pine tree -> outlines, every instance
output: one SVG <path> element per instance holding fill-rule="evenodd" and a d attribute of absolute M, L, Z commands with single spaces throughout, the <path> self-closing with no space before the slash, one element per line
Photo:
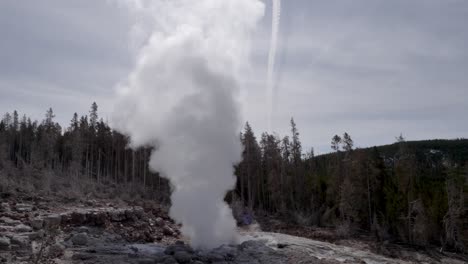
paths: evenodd
<path fill-rule="evenodd" d="M 349 134 L 345 132 L 342 139 L 341 143 L 343 144 L 343 147 L 342 147 L 345 152 L 349 152 L 352 151 L 354 144 L 353 140 L 352 140 L 350 135 Z"/>
<path fill-rule="evenodd" d="M 70 125 L 70 131 L 72 132 L 76 132 L 78 130 L 79 126 L 78 114 L 75 112 L 72 119 L 71 118 Z"/>
<path fill-rule="evenodd" d="M 337 135 L 335 135 L 332 139 L 331 143 L 331 147 L 335 152 L 339 152 L 340 148 L 340 145 L 342 141 L 341 137 L 340 137 Z"/>
<path fill-rule="evenodd" d="M 98 120 L 98 106 L 96 102 L 93 102 L 91 106 L 91 111 L 90 109 L 89 116 L 90 126 L 92 129 L 96 129 L 97 124 Z"/>
<path fill-rule="evenodd" d="M 19 130 L 19 116 L 17 111 L 15 110 L 14 109 L 13 116 L 12 130 L 16 132 L 17 131 Z"/>
<path fill-rule="evenodd" d="M 241 199 L 245 202 L 247 202 L 247 206 L 252 209 L 257 203 L 261 203 L 261 199 L 262 197 L 259 188 L 261 186 L 260 171 L 259 164 L 260 166 L 260 149 L 252 129 L 248 122 L 245 126 L 244 132 L 241 137 L 242 144 L 244 147 L 242 154 L 243 160 L 239 166 L 240 170 L 241 190 Z"/>

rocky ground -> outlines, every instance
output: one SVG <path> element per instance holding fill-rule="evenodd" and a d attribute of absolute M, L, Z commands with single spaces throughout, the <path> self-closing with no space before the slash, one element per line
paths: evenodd
<path fill-rule="evenodd" d="M 331 240 L 331 235 L 325 230 L 315 231 L 316 239 L 300 238 L 295 236 L 271 232 L 262 232 L 258 226 L 240 230 L 239 244 L 222 246 L 212 250 L 195 250 L 188 246 L 180 234 L 178 225 L 168 217 L 167 210 L 151 202 L 121 202 L 101 200 L 90 200 L 70 202 L 59 202 L 55 199 L 40 197 L 4 198 L 0 206 L 0 263 L 133 263 L 137 264 L 158 263 L 176 264 L 231 263 L 255 264 L 272 263 L 412 263 L 466 263 L 462 256 L 455 257 L 440 253 L 435 255 L 401 250 L 395 259 L 387 254 L 380 254 L 362 242 L 350 240 L 343 240 L 328 242 L 321 242 L 317 240 Z M 296 228 L 294 232 L 302 236 L 312 230 Z M 278 230 L 271 230 L 286 233 L 293 232 L 276 226 Z"/>
<path fill-rule="evenodd" d="M 83 248 L 99 248 L 111 245 L 116 245 L 116 249 L 130 243 L 158 243 L 162 245 L 168 245 L 175 242 L 180 235 L 179 228 L 168 216 L 167 211 L 152 203 L 143 203 L 139 205 L 132 205 L 124 202 L 102 201 L 91 200 L 74 203 L 60 203 L 50 199 L 38 197 L 31 199 L 5 199 L 0 205 L 0 261 L 8 263 L 64 263 L 51 260 L 61 258 L 75 260 L 79 257 Z"/>

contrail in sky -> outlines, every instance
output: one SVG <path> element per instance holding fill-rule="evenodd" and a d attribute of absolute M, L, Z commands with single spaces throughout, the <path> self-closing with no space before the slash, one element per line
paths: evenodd
<path fill-rule="evenodd" d="M 268 110 L 267 108 L 268 114 L 268 128 L 271 133 L 272 127 L 272 115 L 274 107 L 273 92 L 274 83 L 275 65 L 276 56 L 277 50 L 278 36 L 280 20 L 281 12 L 281 0 L 272 0 L 272 29 L 270 45 L 268 61 L 267 82 L 267 94 Z"/>

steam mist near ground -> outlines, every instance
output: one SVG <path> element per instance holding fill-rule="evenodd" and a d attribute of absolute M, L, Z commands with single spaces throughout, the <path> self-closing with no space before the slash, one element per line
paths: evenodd
<path fill-rule="evenodd" d="M 190 238 L 194 247 L 211 248 L 224 243 L 231 243 L 236 239 L 235 224 L 231 211 L 223 201 L 226 191 L 234 187 L 233 164 L 240 159 L 241 149 L 239 138 L 240 123 L 239 106 L 236 98 L 242 74 L 248 67 L 251 34 L 264 14 L 264 4 L 257 0 L 201 0 L 145 1 L 119 1 L 134 13 L 137 19 L 134 29 L 132 42 L 138 43 L 146 31 L 147 37 L 139 52 L 135 68 L 119 87 L 115 110 L 112 121 L 118 130 L 130 136 L 132 147 L 152 145 L 156 148 L 150 159 L 150 166 L 152 170 L 161 172 L 163 176 L 169 178 L 174 187 L 170 216 L 183 224 L 182 233 Z"/>

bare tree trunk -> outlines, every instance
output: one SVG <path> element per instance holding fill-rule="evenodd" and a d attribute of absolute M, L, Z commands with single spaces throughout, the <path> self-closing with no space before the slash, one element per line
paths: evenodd
<path fill-rule="evenodd" d="M 146 184 L 147 170 L 147 152 L 145 149 L 144 151 L 143 168 L 143 182 L 144 188 L 146 188 Z"/>
<path fill-rule="evenodd" d="M 101 173 L 101 150 L 99 147 L 98 152 L 98 157 L 97 172 L 97 183 L 100 183 Z"/>
<path fill-rule="evenodd" d="M 370 231 L 372 228 L 373 223 L 372 222 L 371 202 L 371 197 L 369 173 L 368 169 L 366 166 L 367 183 L 368 208 L 369 226 Z"/>
<path fill-rule="evenodd" d="M 137 151 L 132 150 L 132 188 L 134 187 L 135 183 L 135 152 Z"/>

